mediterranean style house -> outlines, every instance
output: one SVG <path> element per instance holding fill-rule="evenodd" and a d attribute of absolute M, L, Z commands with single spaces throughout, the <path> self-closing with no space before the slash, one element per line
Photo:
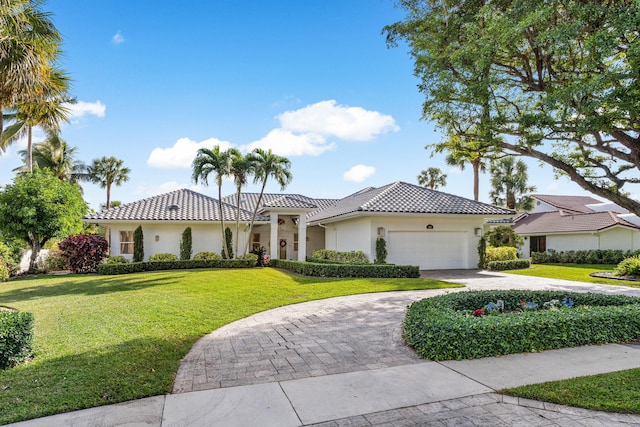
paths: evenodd
<path fill-rule="evenodd" d="M 264 194 L 250 237 L 247 232 L 259 194 L 253 193 L 242 194 L 240 206 L 240 228 L 236 230 L 236 195 L 225 196 L 221 201 L 187 189 L 182 189 L 87 215 L 82 220 L 106 227 L 110 232 L 111 255 L 133 256 L 133 232 L 139 225 L 143 228 L 145 257 L 158 253 L 171 253 L 178 254 L 182 232 L 187 226 L 192 228 L 193 253 L 204 251 L 222 252 L 222 245 L 219 208 L 221 204 L 224 223 L 240 239 L 239 250 L 243 254 L 246 242 L 250 245 L 249 250 L 264 246 L 272 259 L 291 259 L 303 261 L 319 248 L 341 251 L 363 251 L 372 262 L 375 257 L 375 245 L 378 237 L 385 238 L 388 254 L 387 263 L 416 265 L 423 269 L 474 269 L 478 262 L 477 246 L 485 221 L 511 218 L 516 212 L 404 182 L 395 182 L 378 188 L 370 187 L 340 199 L 319 199 L 297 194 Z"/>

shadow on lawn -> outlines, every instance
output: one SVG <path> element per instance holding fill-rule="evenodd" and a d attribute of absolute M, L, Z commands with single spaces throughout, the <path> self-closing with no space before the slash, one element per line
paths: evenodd
<path fill-rule="evenodd" d="M 176 274 L 169 277 L 165 275 L 145 274 L 114 276 L 84 275 L 54 276 L 38 276 L 16 279 L 0 284 L 0 303 L 24 301 L 40 298 L 67 295 L 85 295 L 89 296 L 120 292 L 134 291 L 150 287 L 173 284 L 183 278 L 185 274 Z M 24 286 L 29 282 L 38 280 L 38 284 L 33 286 Z"/>
<path fill-rule="evenodd" d="M 36 355 L 32 361 L 14 368 L 0 371 L 0 425 L 67 412 L 169 393 L 181 359 L 186 353 L 198 337 L 180 339 L 140 338 L 93 350 L 47 360 L 41 355 Z"/>

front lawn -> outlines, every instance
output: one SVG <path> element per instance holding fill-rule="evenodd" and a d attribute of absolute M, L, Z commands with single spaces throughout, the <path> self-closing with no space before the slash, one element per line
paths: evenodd
<path fill-rule="evenodd" d="M 569 379 L 525 386 L 500 391 L 506 394 L 531 399 L 596 410 L 634 414 L 640 414 L 640 369 L 633 369 L 623 371 Z"/>
<path fill-rule="evenodd" d="M 595 272 L 611 272 L 615 269 L 615 265 L 599 264 L 533 264 L 528 269 L 504 271 L 505 273 L 539 277 L 551 278 L 582 282 L 600 284 L 636 287 L 640 287 L 640 282 L 592 277 L 588 274 Z"/>
<path fill-rule="evenodd" d="M 31 277 L 0 284 L 0 304 L 31 312 L 35 315 L 35 358 L 28 363 L 0 372 L 0 424 L 7 423 L 170 392 L 180 361 L 200 337 L 228 323 L 264 310 L 300 302 L 358 293 L 455 287 L 452 283 L 423 279 L 327 279 L 298 276 L 274 269 L 239 269 L 235 270 L 201 270 L 142 273 L 120 276 L 92 276 L 80 275 Z"/>

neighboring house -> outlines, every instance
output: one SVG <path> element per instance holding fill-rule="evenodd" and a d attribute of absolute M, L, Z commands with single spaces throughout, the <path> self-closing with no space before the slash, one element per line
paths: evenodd
<path fill-rule="evenodd" d="M 485 220 L 513 217 L 514 211 L 497 207 L 403 182 L 396 182 L 379 188 L 367 188 L 341 199 L 317 199 L 295 194 L 264 194 L 250 239 L 247 234 L 251 216 L 259 195 L 255 193 L 243 194 L 241 200 L 240 231 L 240 250 L 243 251 L 245 242 L 249 241 L 250 249 L 264 246 L 271 258 L 305 260 L 316 249 L 330 249 L 340 251 L 363 251 L 372 262 L 375 257 L 376 238 L 382 237 L 386 240 L 388 253 L 387 262 L 405 265 L 417 265 L 422 269 L 475 268 L 478 262 L 477 245 Z M 193 254 L 205 250 L 221 253 L 220 223 L 217 200 L 189 190 L 179 190 L 85 216 L 83 221 L 109 227 L 111 237 L 111 254 L 130 256 L 133 252 L 133 229 L 142 224 L 145 241 L 145 257 L 160 252 L 178 253 L 181 233 L 188 225 L 193 229 Z M 235 233 L 235 194 L 222 198 L 225 225 Z"/>
<path fill-rule="evenodd" d="M 640 219 L 626 210 L 612 203 L 605 203 L 588 196 L 533 195 L 535 206 L 533 212 L 521 214 L 514 219 L 514 231 L 525 239 L 521 252 L 526 258 L 533 252 L 544 252 L 549 250 L 562 251 L 600 249 L 639 250 L 640 246 Z"/>

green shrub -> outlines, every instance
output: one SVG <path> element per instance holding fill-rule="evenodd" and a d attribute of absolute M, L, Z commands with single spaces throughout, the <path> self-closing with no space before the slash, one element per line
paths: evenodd
<path fill-rule="evenodd" d="M 525 269 L 530 267 L 530 261 L 527 259 L 514 259 L 516 260 L 500 261 L 493 261 L 488 263 L 488 270 L 493 271 L 499 271 L 519 269 Z"/>
<path fill-rule="evenodd" d="M 479 261 L 477 267 L 481 269 L 483 269 L 487 267 L 486 256 L 486 248 L 487 246 L 486 241 L 486 237 L 482 236 L 479 240 L 478 242 L 477 249 L 479 257 Z"/>
<path fill-rule="evenodd" d="M 255 263 L 257 265 L 259 257 L 260 256 L 254 253 L 248 253 L 243 255 L 239 258 L 239 259 L 251 261 Z"/>
<path fill-rule="evenodd" d="M 148 261 L 151 262 L 168 262 L 177 261 L 178 257 L 174 254 L 168 253 L 158 253 L 151 256 Z"/>
<path fill-rule="evenodd" d="M 10 271 L 9 268 L 2 258 L 0 258 L 0 282 L 7 281 L 10 275 Z"/>
<path fill-rule="evenodd" d="M 549 250 L 546 252 L 535 252 L 531 254 L 531 261 L 535 264 L 547 263 L 576 264 L 618 264 L 627 258 L 634 256 L 640 255 L 640 251 L 604 250 L 589 250 L 567 251 L 559 251 Z"/>
<path fill-rule="evenodd" d="M 614 271 L 614 275 L 619 276 L 640 276 L 640 255 L 636 255 L 625 259 L 618 264 Z"/>
<path fill-rule="evenodd" d="M 30 356 L 32 351 L 32 346 L 34 323 L 34 319 L 32 314 L 27 312 L 23 312 L 0 310 L 0 369 L 5 369 L 13 366 Z"/>
<path fill-rule="evenodd" d="M 270 263 L 271 266 L 284 269 L 301 275 L 321 277 L 344 277 L 373 278 L 416 278 L 420 277 L 419 267 L 415 266 L 401 266 L 389 264 L 332 264 L 273 259 Z"/>
<path fill-rule="evenodd" d="M 179 261 L 176 256 L 176 261 L 135 262 L 124 264 L 109 264 L 105 263 L 100 265 L 98 270 L 99 274 L 110 275 L 135 273 L 136 272 L 167 270 L 184 269 L 213 268 L 250 268 L 255 267 L 255 261 L 248 259 L 239 259 L 227 260 L 223 259 L 211 260 L 187 260 Z"/>
<path fill-rule="evenodd" d="M 230 228 L 226 226 L 225 231 L 225 239 L 226 255 L 224 249 L 222 252 L 222 256 L 225 258 L 232 259 L 234 258 L 233 247 L 232 240 L 233 242 L 233 234 Z"/>
<path fill-rule="evenodd" d="M 121 255 L 116 255 L 118 256 L 110 256 L 106 261 L 107 264 L 128 264 L 130 261 L 125 257 Z"/>
<path fill-rule="evenodd" d="M 385 264 L 388 253 L 387 249 L 386 248 L 386 240 L 382 237 L 378 237 L 376 241 L 376 256 L 374 262 L 376 264 Z"/>
<path fill-rule="evenodd" d="M 222 259 L 222 256 L 216 253 L 208 251 L 203 251 L 198 253 L 192 258 L 195 260 L 218 260 Z"/>
<path fill-rule="evenodd" d="M 617 342 L 626 342 L 640 338 L 640 298 L 621 295 L 610 295 L 556 291 L 534 291 L 499 290 L 491 291 L 458 292 L 417 301 L 409 306 L 404 322 L 404 335 L 407 343 L 413 347 L 421 357 L 433 360 L 469 359 L 558 348 Z M 564 297 L 573 301 L 573 308 L 563 307 L 552 309 L 517 312 L 521 307 L 521 301 L 542 307 L 544 303 L 554 300 L 562 301 Z M 487 306 L 489 302 L 496 304 L 501 299 L 504 303 L 505 313 L 474 317 L 473 311 Z"/>
<path fill-rule="evenodd" d="M 361 251 L 356 251 L 342 252 L 330 250 L 323 249 L 319 250 L 313 251 L 312 255 L 312 259 L 328 260 L 342 263 L 351 264 L 370 264 L 368 257 Z"/>
<path fill-rule="evenodd" d="M 494 261 L 504 261 L 513 260 L 517 259 L 517 250 L 515 247 L 505 246 L 495 247 L 491 246 L 487 246 L 486 250 L 486 254 L 485 261 L 487 264 Z"/>
<path fill-rule="evenodd" d="M 144 259 L 144 236 L 143 231 L 141 226 L 138 226 L 134 231 L 134 237 L 133 258 L 133 262 L 142 262 Z"/>
<path fill-rule="evenodd" d="M 495 247 L 508 246 L 516 248 L 523 245 L 523 238 L 516 233 L 511 226 L 497 226 L 492 230 L 486 233 L 484 237 L 488 240 L 489 244 L 490 245 Z"/>
<path fill-rule="evenodd" d="M 187 260 L 191 259 L 192 251 L 192 231 L 190 227 L 186 227 L 182 234 L 182 238 L 180 244 L 180 260 Z"/>
<path fill-rule="evenodd" d="M 65 258 L 63 256 L 62 252 L 57 249 L 53 248 L 49 250 L 49 251 L 47 256 L 45 260 L 45 271 L 58 271 L 65 270 L 66 266 Z"/>
<path fill-rule="evenodd" d="M 4 262 L 6 267 L 8 267 L 9 273 L 10 275 L 13 274 L 19 270 L 20 262 L 22 254 L 24 247 L 24 243 L 17 241 L 13 241 L 9 240 L 5 242 L 2 241 L 0 235 L 0 257 Z"/>

